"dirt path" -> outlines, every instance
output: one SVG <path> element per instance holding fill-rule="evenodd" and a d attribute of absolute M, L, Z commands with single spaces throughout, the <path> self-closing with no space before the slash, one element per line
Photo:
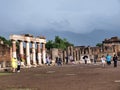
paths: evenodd
<path fill-rule="evenodd" d="M 119 66 L 116 68 L 113 67 L 113 65 L 109 66 L 107 66 L 104 68 L 103 69 L 101 65 L 88 65 L 81 64 L 77 65 L 73 65 L 55 66 L 41 67 L 26 69 L 22 69 L 20 73 L 8 73 L 8 75 L 4 75 L 0 76 L 0 90 L 120 90 L 120 66 Z"/>

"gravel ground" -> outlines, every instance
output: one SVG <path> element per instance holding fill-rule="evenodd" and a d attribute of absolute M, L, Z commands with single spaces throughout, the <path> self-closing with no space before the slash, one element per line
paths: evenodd
<path fill-rule="evenodd" d="M 112 63 L 110 66 L 108 66 L 106 65 L 104 69 L 101 64 L 86 64 L 88 65 L 82 64 L 72 65 L 54 66 L 44 66 L 40 67 L 32 68 L 21 69 L 21 72 L 17 73 L 1 72 L 0 79 L 0 90 L 120 90 L 120 63 L 119 63 L 117 68 L 114 68 Z"/>

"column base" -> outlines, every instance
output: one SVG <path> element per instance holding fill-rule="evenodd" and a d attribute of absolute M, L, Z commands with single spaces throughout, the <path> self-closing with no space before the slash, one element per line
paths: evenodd
<path fill-rule="evenodd" d="M 31 65 L 28 65 L 24 67 L 28 68 L 31 68 L 33 66 Z"/>
<path fill-rule="evenodd" d="M 37 64 L 33 64 L 32 67 L 37 67 Z"/>

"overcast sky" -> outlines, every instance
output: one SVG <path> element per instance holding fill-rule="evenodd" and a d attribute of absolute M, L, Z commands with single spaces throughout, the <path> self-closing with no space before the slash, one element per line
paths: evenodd
<path fill-rule="evenodd" d="M 0 0 L 0 32 L 6 32 L 8 33 L 16 31 L 30 30 L 34 29 L 34 31 L 37 30 L 48 30 L 50 29 L 62 31 L 69 31 L 77 33 L 86 33 L 90 32 L 94 30 L 108 30 L 106 31 L 113 30 L 119 30 L 120 28 L 120 0 Z"/>

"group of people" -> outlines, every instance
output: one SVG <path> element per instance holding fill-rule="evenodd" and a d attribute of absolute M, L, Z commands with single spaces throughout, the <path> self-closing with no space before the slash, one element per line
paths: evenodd
<path fill-rule="evenodd" d="M 114 53 L 113 58 L 111 55 L 107 54 L 106 56 L 104 55 L 101 56 L 101 61 L 104 68 L 106 63 L 108 64 L 106 65 L 111 65 L 112 60 L 115 68 L 116 67 L 117 67 L 118 56 L 115 54 Z M 83 56 L 84 63 L 87 64 L 89 58 L 86 54 L 85 56 Z M 96 63 L 98 56 L 96 55 L 95 54 L 94 59 L 91 60 L 96 64 Z"/>
<path fill-rule="evenodd" d="M 113 57 L 111 55 L 107 54 L 106 56 L 102 55 L 101 57 L 101 61 L 104 68 L 106 63 L 108 64 L 106 65 L 111 65 L 111 63 L 112 59 L 114 63 L 114 67 L 118 67 L 117 66 L 118 57 L 115 53 Z M 12 68 L 12 72 L 20 72 L 21 65 L 21 61 L 20 57 L 16 57 L 18 58 L 13 57 L 11 61 Z M 56 62 L 58 66 L 62 65 L 62 59 L 60 57 L 56 57 Z M 50 57 L 47 57 L 46 60 L 46 64 L 50 65 L 51 63 Z M 87 62 L 88 56 L 84 56 L 83 59 L 85 60 L 85 64 L 87 64 Z M 68 57 L 66 57 L 66 64 L 68 64 Z M 73 60 L 71 56 L 70 59 L 71 60 Z"/>
<path fill-rule="evenodd" d="M 113 59 L 111 55 L 107 54 L 106 58 L 104 55 L 102 55 L 101 60 L 103 66 L 104 68 L 106 63 L 108 64 L 106 65 L 111 65 L 111 63 L 112 59 L 114 63 L 114 67 L 117 67 L 118 56 L 115 54 L 114 53 Z"/>
<path fill-rule="evenodd" d="M 50 57 L 48 55 L 46 58 L 46 63 L 49 67 L 52 62 Z"/>
<path fill-rule="evenodd" d="M 56 57 L 56 61 L 55 61 L 59 67 L 60 66 L 62 65 L 62 59 L 60 57 Z"/>

